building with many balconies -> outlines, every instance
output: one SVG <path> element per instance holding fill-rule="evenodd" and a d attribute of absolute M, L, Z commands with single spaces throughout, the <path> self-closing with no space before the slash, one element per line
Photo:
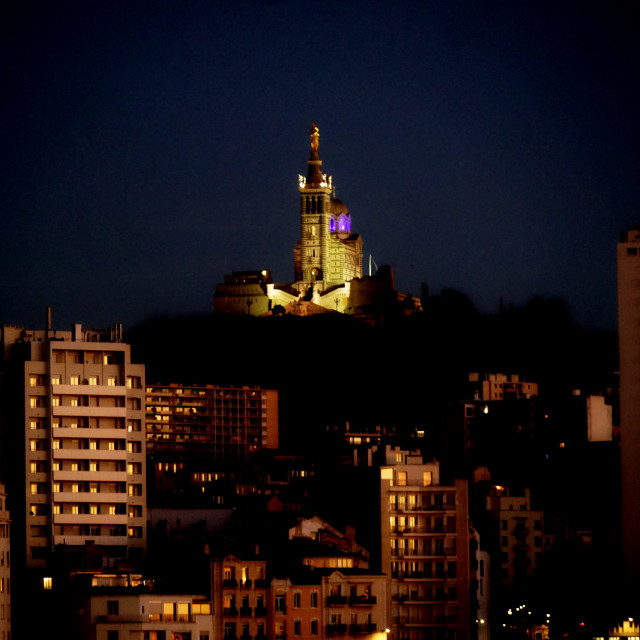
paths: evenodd
<path fill-rule="evenodd" d="M 380 468 L 381 488 L 381 551 L 382 571 L 390 577 L 389 601 L 388 605 L 391 612 L 391 640 L 434 640 L 442 638 L 467 638 L 470 632 L 469 605 L 470 578 L 468 500 L 466 481 L 458 480 L 451 486 L 440 485 L 439 463 L 435 462 L 424 463 L 420 454 L 386 447 L 386 464 Z"/>
<path fill-rule="evenodd" d="M 64 554 L 66 566 L 101 568 L 116 560 L 142 561 L 146 545 L 146 516 L 144 414 L 144 366 L 131 363 L 130 347 L 121 341 L 121 326 L 108 330 L 88 330 L 77 324 L 72 331 L 32 330 L 7 326 L 2 327 L 2 399 L 3 415 L 2 430 L 3 458 L 13 506 L 15 539 L 14 566 L 41 569 L 49 568 L 54 549 Z"/>

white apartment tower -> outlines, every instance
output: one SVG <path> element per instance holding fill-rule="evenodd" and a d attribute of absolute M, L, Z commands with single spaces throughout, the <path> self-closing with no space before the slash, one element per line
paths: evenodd
<path fill-rule="evenodd" d="M 3 457 L 11 466 L 16 490 L 23 492 L 24 499 L 14 501 L 20 507 L 14 531 L 21 539 L 15 541 L 21 566 L 46 569 L 54 550 L 62 550 L 70 566 L 100 569 L 119 559 L 142 560 L 146 544 L 145 440 L 145 389 L 144 366 L 131 363 L 129 345 L 122 343 L 120 326 L 110 330 L 88 330 L 75 324 L 72 331 L 33 330 L 4 326 L 2 332 L 3 405 L 7 410 L 2 425 Z"/>

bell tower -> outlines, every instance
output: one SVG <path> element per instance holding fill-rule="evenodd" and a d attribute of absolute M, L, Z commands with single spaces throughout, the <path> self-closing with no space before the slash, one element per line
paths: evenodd
<path fill-rule="evenodd" d="M 322 173 L 322 161 L 319 155 L 319 131 L 316 125 L 312 124 L 310 132 L 310 144 L 311 148 L 308 164 L 307 177 L 299 175 L 300 210 L 301 232 L 299 241 L 294 250 L 295 281 L 310 286 L 318 285 L 320 290 L 325 288 L 328 276 L 328 261 L 330 230 L 332 178 Z"/>

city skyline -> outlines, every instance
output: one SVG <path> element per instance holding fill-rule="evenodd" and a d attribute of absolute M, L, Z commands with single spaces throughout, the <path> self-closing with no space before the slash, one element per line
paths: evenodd
<path fill-rule="evenodd" d="M 122 321 L 128 329 L 154 315 L 211 312 L 215 285 L 234 269 L 271 268 L 276 282 L 293 280 L 293 247 L 299 233 L 297 176 L 306 170 L 309 124 L 319 124 L 324 167 L 353 217 L 353 229 L 364 237 L 365 273 L 370 253 L 377 264 L 392 265 L 399 289 L 418 295 L 423 281 L 434 295 L 447 286 L 465 292 L 482 312 L 497 312 L 500 300 L 520 306 L 535 295 L 565 299 L 576 322 L 591 329 L 616 329 L 615 248 L 620 232 L 635 224 L 640 183 L 637 179 L 638 36 L 628 2 L 605 8 L 597 3 L 526 3 L 517 7 L 501 2 L 431 4 L 327 3 L 310 11 L 303 3 L 255 1 L 234 5 L 219 3 L 87 6 L 72 1 L 53 7 L 44 2 L 6 8 L 2 44 L 7 94 L 0 120 L 4 143 L 4 248 L 0 262 L 0 303 L 4 322 L 43 326 L 46 306 L 52 305 L 55 326 L 78 322 L 98 327 Z"/>

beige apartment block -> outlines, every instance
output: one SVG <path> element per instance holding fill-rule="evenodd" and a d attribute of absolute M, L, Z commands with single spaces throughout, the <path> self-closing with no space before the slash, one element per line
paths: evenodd
<path fill-rule="evenodd" d="M 64 548 L 67 561 L 72 565 L 100 568 L 120 559 L 142 560 L 146 545 L 145 438 L 144 423 L 145 366 L 131 363 L 130 347 L 121 341 L 121 326 L 108 330 L 88 330 L 77 324 L 71 331 L 31 330 L 4 326 L 3 337 L 4 356 L 15 364 L 11 372 L 23 378 L 13 388 L 22 393 L 21 410 L 13 413 L 14 419 L 22 421 L 22 450 L 12 451 L 14 471 L 24 473 L 24 522 L 18 522 L 26 567 L 46 568 L 55 547 Z M 18 432 L 14 432 L 15 447 L 19 446 Z"/>
<path fill-rule="evenodd" d="M 212 605 L 204 596 L 177 594 L 145 593 L 130 593 L 125 589 L 111 591 L 107 594 L 96 594 L 86 598 L 80 603 L 77 610 L 76 622 L 84 640 L 214 640 Z"/>

